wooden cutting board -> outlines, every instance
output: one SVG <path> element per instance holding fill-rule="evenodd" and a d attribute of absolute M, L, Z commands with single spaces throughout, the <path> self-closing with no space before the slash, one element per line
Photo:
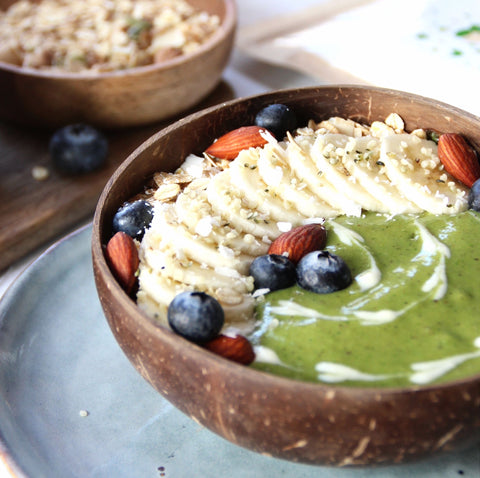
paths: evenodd
<path fill-rule="evenodd" d="M 52 166 L 48 148 L 51 132 L 27 130 L 15 125 L 0 123 L 0 270 L 3 270 L 15 261 L 45 243 L 65 233 L 81 222 L 93 216 L 97 201 L 104 186 L 111 175 L 123 160 L 146 139 L 159 130 L 179 118 L 173 118 L 169 121 L 137 128 L 106 133 L 109 140 L 109 153 L 106 164 L 100 170 L 81 176 L 67 176 L 59 174 Z M 233 89 L 225 82 L 221 82 L 211 95 L 194 109 L 179 116 L 182 117 L 189 113 L 234 98 Z M 40 181 L 33 177 L 32 170 L 36 165 L 48 168 L 50 174 L 46 180 Z"/>

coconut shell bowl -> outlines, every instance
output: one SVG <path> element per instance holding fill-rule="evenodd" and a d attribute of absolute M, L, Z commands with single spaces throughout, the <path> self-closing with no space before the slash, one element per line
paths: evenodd
<path fill-rule="evenodd" d="M 142 190 L 156 171 L 175 171 L 189 153 L 201 155 L 214 139 L 238 127 L 251 124 L 259 110 L 272 103 L 283 103 L 296 111 L 300 125 L 313 117 L 316 121 L 336 115 L 369 124 L 375 120 L 383 120 L 393 111 L 404 119 L 406 132 L 421 128 L 462 133 L 478 151 L 480 147 L 480 119 L 463 111 L 430 99 L 401 92 L 372 87 L 344 85 L 285 90 L 232 101 L 193 114 L 156 133 L 128 157 L 109 180 L 98 203 L 93 226 L 92 249 L 95 281 L 104 312 L 116 340 L 138 372 L 164 397 L 192 419 L 233 443 L 262 454 L 296 462 L 333 466 L 367 466 L 406 463 L 480 443 L 480 375 L 443 384 L 392 388 L 353 387 L 299 381 L 259 371 L 223 358 L 181 337 L 165 326 L 159 325 L 142 312 L 114 278 L 105 256 L 105 247 L 112 234 L 112 218 L 119 207 Z"/>
<path fill-rule="evenodd" d="M 94 73 L 74 73 L 22 67 L 10 62 L 0 60 L 0 119 L 18 124 L 32 127 L 53 129 L 77 122 L 84 122 L 103 129 L 130 127 L 148 124 L 170 118 L 196 105 L 216 87 L 229 60 L 233 44 L 237 20 L 237 14 L 234 0 L 188 0 L 192 6 L 220 18 L 220 26 L 209 39 L 193 52 L 160 60 L 153 64 L 114 71 Z M 4 11 L 16 0 L 0 0 L 0 10 Z"/>

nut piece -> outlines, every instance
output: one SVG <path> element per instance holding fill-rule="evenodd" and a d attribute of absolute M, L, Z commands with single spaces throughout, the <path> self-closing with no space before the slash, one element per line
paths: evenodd
<path fill-rule="evenodd" d="M 125 233 L 120 231 L 115 234 L 109 241 L 106 247 L 106 259 L 115 277 L 126 292 L 130 294 L 136 284 L 136 272 L 139 266 L 139 258 L 136 246 L 132 237 Z"/>
<path fill-rule="evenodd" d="M 323 224 L 310 224 L 296 227 L 280 235 L 269 247 L 268 254 L 286 255 L 295 265 L 304 256 L 309 253 L 314 251 L 323 249 L 326 244 L 326 230 Z"/>
<path fill-rule="evenodd" d="M 255 360 L 255 353 L 250 342 L 246 337 L 239 335 L 232 337 L 221 334 L 214 339 L 205 344 L 205 348 L 214 353 L 228 359 L 244 365 L 249 365 Z"/>
<path fill-rule="evenodd" d="M 223 135 L 205 150 L 205 153 L 219 159 L 224 159 L 231 160 L 235 159 L 241 150 L 253 147 L 260 147 L 266 144 L 267 140 L 260 133 L 268 131 L 258 126 L 247 126 L 245 127 L 241 127 Z"/>
<path fill-rule="evenodd" d="M 167 202 L 171 201 L 177 197 L 181 190 L 180 184 L 170 183 L 170 184 L 166 183 L 161 185 L 157 189 L 154 194 L 154 198 L 160 202 Z"/>
<path fill-rule="evenodd" d="M 471 188 L 474 182 L 480 178 L 480 165 L 475 151 L 467 142 L 463 136 L 455 133 L 447 133 L 441 135 L 438 142 L 438 155 L 440 160 L 444 166 L 445 170 L 455 178 L 467 186 Z"/>

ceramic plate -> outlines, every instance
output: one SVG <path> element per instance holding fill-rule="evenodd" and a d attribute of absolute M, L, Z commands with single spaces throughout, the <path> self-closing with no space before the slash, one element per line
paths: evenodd
<path fill-rule="evenodd" d="M 116 343 L 104 318 L 95 290 L 90 255 L 91 228 L 87 226 L 69 236 L 50 249 L 28 268 L 6 293 L 0 304 L 0 453 L 3 448 L 18 476 L 33 478 L 78 477 L 107 478 L 197 478 L 296 477 L 336 478 L 477 477 L 480 470 L 480 450 L 467 450 L 414 464 L 374 469 L 337 469 L 295 464 L 259 455 L 234 445 L 208 431 L 177 410 L 152 389 L 131 366 Z"/>

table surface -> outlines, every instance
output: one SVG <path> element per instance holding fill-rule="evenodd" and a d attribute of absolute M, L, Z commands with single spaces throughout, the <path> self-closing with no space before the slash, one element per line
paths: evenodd
<path fill-rule="evenodd" d="M 268 64 L 248 56 L 235 47 L 230 63 L 223 75 L 224 81 L 233 86 L 237 97 L 278 89 L 326 84 L 328 80 L 319 79 L 318 74 L 315 78 L 306 75 L 298 71 Z M 270 18 L 300 11 L 309 7 L 325 2 L 325 0 L 298 0 L 294 2 L 290 0 L 239 0 L 237 4 L 239 17 L 239 36 L 243 27 L 247 27 Z M 9 286 L 23 270 L 43 252 L 61 237 L 57 237 L 49 243 L 23 257 L 0 273 L 0 299 Z M 13 476 L 0 461 L 0 478 L 4 478 Z M 340 4 L 348 0 L 337 0 Z M 87 218 L 86 223 L 90 222 L 92 218 Z M 78 223 L 74 229 L 83 225 Z"/>

